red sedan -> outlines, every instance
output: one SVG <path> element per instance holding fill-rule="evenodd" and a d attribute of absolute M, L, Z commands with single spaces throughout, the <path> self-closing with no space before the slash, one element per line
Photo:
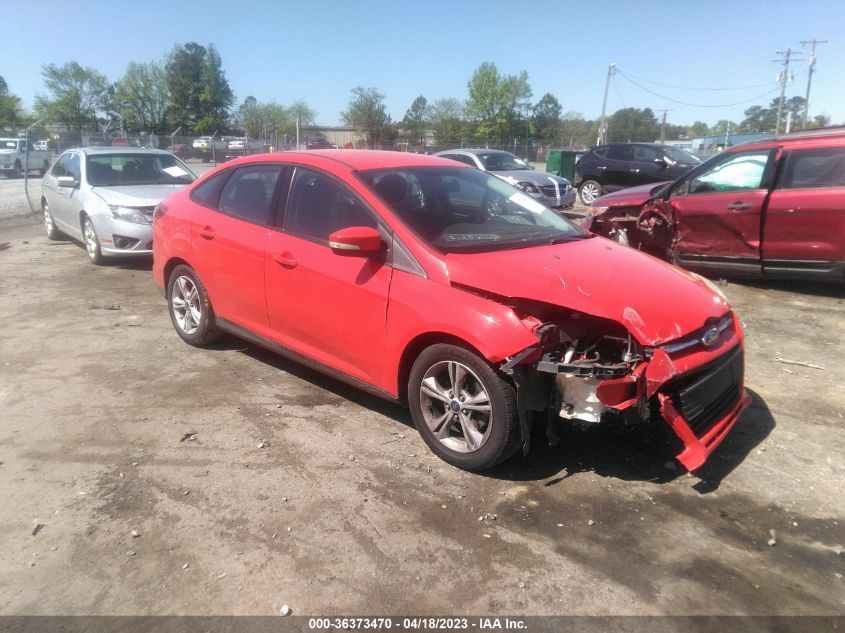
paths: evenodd
<path fill-rule="evenodd" d="M 485 172 L 434 157 L 392 152 L 320 150 L 246 157 L 217 168 L 157 207 L 154 225 L 154 277 L 166 296 L 175 330 L 189 345 L 207 345 L 222 331 L 239 336 L 379 396 L 406 403 L 424 440 L 439 457 L 459 467 L 475 470 L 492 467 L 522 447 L 527 453 L 531 426 L 577 420 L 588 425 L 621 419 L 668 424 L 685 444 L 679 459 L 689 469 L 699 468 L 750 402 L 743 389 L 743 341 L 739 323 L 718 289 L 697 276 L 584 231 L 505 182 Z"/>

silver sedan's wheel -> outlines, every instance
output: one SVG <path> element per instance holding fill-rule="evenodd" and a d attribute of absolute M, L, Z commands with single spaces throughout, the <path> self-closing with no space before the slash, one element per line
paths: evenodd
<path fill-rule="evenodd" d="M 177 277 L 172 288 L 171 307 L 176 324 L 187 335 L 195 334 L 202 320 L 202 309 L 197 288 L 190 277 L 184 275 Z"/>
<path fill-rule="evenodd" d="M 420 389 L 420 399 L 422 410 L 427 426 L 438 440 L 449 449 L 461 453 L 478 451 L 488 439 L 493 422 L 493 416 L 490 398 L 481 381 L 469 367 L 457 361 L 444 361 L 434 364 L 424 375 Z"/>
<path fill-rule="evenodd" d="M 59 230 L 56 227 L 49 206 L 45 200 L 42 204 L 45 231 L 48 239 L 55 240 L 59 238 L 61 234 Z"/>
<path fill-rule="evenodd" d="M 99 241 L 93 224 L 90 218 L 85 215 L 83 222 L 83 237 L 87 254 L 92 263 L 99 265 L 104 264 L 104 258 L 102 254 Z"/>
<path fill-rule="evenodd" d="M 587 204 L 592 204 L 597 198 L 601 196 L 601 187 L 599 183 L 592 180 L 590 180 L 583 183 L 580 188 L 579 191 L 582 203 Z"/>

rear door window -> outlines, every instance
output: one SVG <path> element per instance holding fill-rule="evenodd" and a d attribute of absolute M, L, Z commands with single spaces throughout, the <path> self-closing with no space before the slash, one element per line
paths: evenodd
<path fill-rule="evenodd" d="M 632 161 L 634 156 L 634 150 L 632 145 L 619 145 L 617 146 L 613 146 L 608 149 L 607 158 L 611 160 L 628 161 Z"/>
<path fill-rule="evenodd" d="M 282 167 L 272 165 L 254 165 L 252 166 L 235 169 L 223 188 L 220 197 L 218 209 L 224 213 L 252 222 L 267 225 L 271 224 L 272 202 Z"/>
<path fill-rule="evenodd" d="M 837 187 L 845 187 L 845 147 L 791 151 L 787 156 L 779 189 L 807 189 Z"/>

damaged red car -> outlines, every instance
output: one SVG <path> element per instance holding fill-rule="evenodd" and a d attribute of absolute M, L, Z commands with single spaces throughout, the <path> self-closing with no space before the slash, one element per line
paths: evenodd
<path fill-rule="evenodd" d="M 623 190 L 594 200 L 583 228 L 696 271 L 743 278 L 800 279 L 845 282 L 845 126 L 826 130 L 814 130 L 739 145 L 708 160 L 674 182 L 646 185 Z"/>
<path fill-rule="evenodd" d="M 189 345 L 206 345 L 222 332 L 236 335 L 379 396 L 406 404 L 425 443 L 446 462 L 471 470 L 488 469 L 520 449 L 527 453 L 531 426 L 569 423 L 600 424 L 615 420 L 668 425 L 684 444 L 678 459 L 690 470 L 700 467 L 750 403 L 743 389 L 743 338 L 738 320 L 717 288 L 700 277 L 580 229 L 506 182 L 485 172 L 434 157 L 394 152 L 319 150 L 247 157 L 225 164 L 157 207 L 154 224 L 154 275 L 167 300 L 174 329 Z"/>

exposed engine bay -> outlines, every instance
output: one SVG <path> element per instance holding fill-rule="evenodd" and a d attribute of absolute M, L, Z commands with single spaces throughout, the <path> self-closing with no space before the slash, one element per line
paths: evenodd
<path fill-rule="evenodd" d="M 652 347 L 643 346 L 618 323 L 578 313 L 563 315 L 545 313 L 544 306 L 521 306 L 545 318 L 536 330 L 538 343 L 507 359 L 499 368 L 512 377 L 517 387 L 517 406 L 524 439 L 523 449 L 527 453 L 531 425 L 544 422 L 550 442 L 554 443 L 557 434 L 553 428 L 563 420 L 583 426 L 612 421 L 627 424 L 637 424 L 665 420 L 688 447 L 678 458 L 689 470 L 700 466 L 708 454 L 698 445 L 709 427 L 697 435 L 664 388 L 667 384 L 688 383 L 677 379 L 680 373 L 669 354 L 695 347 L 709 346 L 734 324 L 732 312 L 706 324 L 702 329 L 669 344 Z M 708 398 L 718 398 L 733 406 L 748 406 L 737 386 L 734 398 L 730 381 L 741 384 L 741 374 L 737 375 L 733 363 L 729 371 L 727 364 L 698 373 L 702 377 L 687 390 L 695 389 L 696 406 L 709 407 Z M 711 408 L 710 424 L 723 417 L 728 410 Z"/>

